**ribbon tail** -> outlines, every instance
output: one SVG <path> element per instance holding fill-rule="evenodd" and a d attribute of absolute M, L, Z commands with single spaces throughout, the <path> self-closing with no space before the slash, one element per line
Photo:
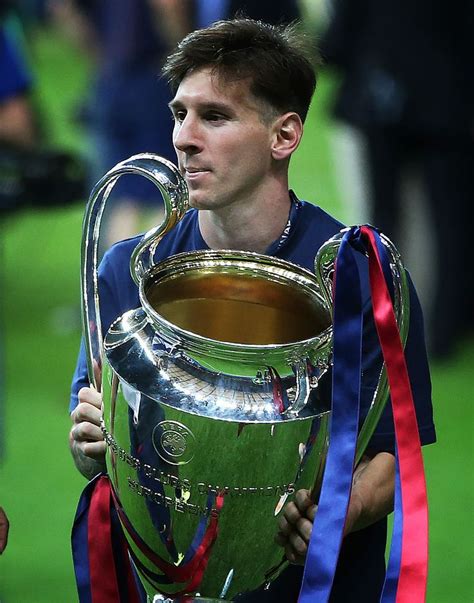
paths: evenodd
<path fill-rule="evenodd" d="M 334 346 L 332 407 L 329 446 L 319 504 L 307 554 L 299 603 L 328 602 L 336 570 L 350 496 L 357 435 L 360 399 L 362 324 L 362 307 L 358 269 L 349 244 L 352 230 L 343 237 L 337 259 L 335 281 L 334 322 L 333 328 Z"/>
<path fill-rule="evenodd" d="M 401 502 L 400 508 L 395 510 L 396 514 L 402 513 L 402 528 L 400 567 L 396 599 L 396 603 L 416 603 L 425 601 L 428 563 L 428 512 L 426 487 L 421 446 L 414 404 L 403 347 L 401 342 L 390 296 L 384 276 L 383 263 L 379 253 L 383 250 L 379 235 L 365 225 L 361 231 L 368 244 L 370 284 L 372 293 L 375 322 L 386 366 L 392 402 L 400 480 L 400 495 L 397 500 Z M 391 587 L 393 580 L 387 582 L 387 588 Z"/>
<path fill-rule="evenodd" d="M 110 482 L 106 475 L 99 475 L 87 485 L 81 497 L 74 522 L 72 534 L 72 546 L 76 580 L 80 603 L 139 603 L 140 599 L 137 588 L 136 579 L 128 554 L 126 541 L 119 523 L 114 515 L 115 511 L 112 503 Z"/>

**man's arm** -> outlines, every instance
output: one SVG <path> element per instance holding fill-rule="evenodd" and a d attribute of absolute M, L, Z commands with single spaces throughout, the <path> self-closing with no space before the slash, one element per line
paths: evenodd
<path fill-rule="evenodd" d="M 189 0 L 149 0 L 149 3 L 157 32 L 171 50 L 177 43 L 181 41 L 186 34 L 192 30 L 192 7 Z"/>
<path fill-rule="evenodd" d="M 67 40 L 72 42 L 80 51 L 88 55 L 91 59 L 96 60 L 100 54 L 99 42 L 91 20 L 87 10 L 76 0 L 50 0 L 47 7 L 49 14 L 58 30 L 66 36 Z"/>
<path fill-rule="evenodd" d="M 353 484 L 344 531 L 344 535 L 362 529 L 388 515 L 393 509 L 395 474 L 395 459 L 393 455 L 385 452 L 381 452 L 372 457 L 365 456 L 354 471 Z M 292 563 L 304 564 L 317 507 L 311 500 L 309 490 L 300 490 L 296 493 L 295 501 L 287 504 L 279 523 L 279 531 L 276 537 L 276 542 L 285 549 L 286 558 Z"/>
<path fill-rule="evenodd" d="M 106 446 L 100 424 L 102 413 L 102 395 L 92 388 L 82 388 L 78 394 L 79 403 L 71 414 L 73 425 L 69 434 L 69 442 L 74 461 L 79 471 L 89 480 L 99 473 L 106 470 L 105 457 Z"/>

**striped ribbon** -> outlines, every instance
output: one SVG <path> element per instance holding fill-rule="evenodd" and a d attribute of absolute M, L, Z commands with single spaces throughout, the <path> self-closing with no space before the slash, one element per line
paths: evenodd
<path fill-rule="evenodd" d="M 88 483 L 81 496 L 75 518 L 72 533 L 72 549 L 75 573 L 80 603 L 139 603 L 141 599 L 136 578 L 130 563 L 127 548 L 112 501 L 109 479 L 103 475 L 99 475 Z"/>
<path fill-rule="evenodd" d="M 351 247 L 357 249 L 364 243 L 368 253 L 370 284 L 375 323 L 387 371 L 395 428 L 397 462 L 395 497 L 395 518 L 391 550 L 385 585 L 381 599 L 382 603 L 421 603 L 425 600 L 428 558 L 428 519 L 426 489 L 419 434 L 410 383 L 402 345 L 387 284 L 388 258 L 378 233 L 372 227 L 351 228 L 343 237 L 337 257 L 334 287 L 333 362 L 333 392 L 330 442 L 317 515 L 309 545 L 299 603 L 325 602 L 329 599 L 337 563 L 350 496 L 360 400 L 362 312 L 358 271 Z"/>
<path fill-rule="evenodd" d="M 139 603 L 142 599 L 134 570 L 130 561 L 130 556 L 145 579 L 159 591 L 161 584 L 182 584 L 182 588 L 171 596 L 179 597 L 195 592 L 199 587 L 209 560 L 213 545 L 217 537 L 219 514 L 224 502 L 224 495 L 217 495 L 215 499 L 216 512 L 211 514 L 209 522 L 201 520 L 190 548 L 180 566 L 167 562 L 149 548 L 130 523 L 106 475 L 99 475 L 87 485 L 81 496 L 75 518 L 72 535 L 73 558 L 80 603 Z M 161 574 L 148 569 L 140 560 L 129 546 L 123 530 L 125 531 L 143 555 Z M 113 522 L 117 515 L 120 519 Z"/>

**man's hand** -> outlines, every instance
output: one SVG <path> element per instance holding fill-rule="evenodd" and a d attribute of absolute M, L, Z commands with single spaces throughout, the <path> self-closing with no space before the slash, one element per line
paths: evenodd
<path fill-rule="evenodd" d="M 5 512 L 1 506 L 0 509 L 0 554 L 2 554 L 5 549 L 7 545 L 9 528 L 9 522 Z"/>
<path fill-rule="evenodd" d="M 372 457 L 365 456 L 354 471 L 352 490 L 344 530 L 344 536 L 351 532 L 359 530 L 381 519 L 393 510 L 393 505 L 395 474 L 395 460 L 393 455 L 385 452 L 381 452 Z M 278 544 L 284 548 L 287 559 L 292 563 L 304 564 L 317 507 L 311 500 L 309 490 L 299 490 L 295 496 L 295 500 L 286 505 L 279 523 L 279 530 L 275 540 Z"/>
<path fill-rule="evenodd" d="M 304 564 L 305 558 L 309 544 L 314 519 L 317 507 L 311 499 L 309 491 L 303 489 L 296 492 L 294 503 L 293 501 L 286 505 L 282 516 L 279 522 L 279 530 L 275 540 L 281 546 L 285 549 L 285 553 L 287 558 L 290 563 L 299 564 Z"/>
<path fill-rule="evenodd" d="M 79 403 L 71 415 L 73 423 L 70 434 L 71 444 L 80 450 L 84 456 L 97 460 L 103 460 L 106 446 L 103 438 L 103 434 L 100 425 L 102 413 L 102 397 L 94 388 L 82 388 L 78 395 Z"/>
<path fill-rule="evenodd" d="M 100 472 L 105 470 L 105 456 L 106 446 L 100 424 L 102 413 L 102 397 L 93 387 L 81 389 L 78 394 L 79 403 L 70 416 L 73 422 L 69 436 L 70 446 L 76 466 L 84 476 L 90 479 Z"/>

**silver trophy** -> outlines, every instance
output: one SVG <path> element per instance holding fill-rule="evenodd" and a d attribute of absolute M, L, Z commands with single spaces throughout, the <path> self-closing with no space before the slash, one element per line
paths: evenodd
<path fill-rule="evenodd" d="M 162 237 L 182 218 L 189 204 L 186 183 L 173 163 L 152 154 L 140 154 L 117 165 L 102 178 L 92 192 L 85 215 L 82 254 L 82 284 L 84 331 L 90 380 L 94 383 L 94 362 L 102 366 L 103 430 L 107 445 L 107 465 L 117 509 L 128 541 L 130 557 L 151 601 L 176 600 L 190 594 L 196 601 L 227 600 L 272 582 L 285 566 L 282 550 L 273 543 L 280 512 L 298 489 L 307 488 L 318 494 L 328 446 L 328 424 L 331 410 L 326 399 L 318 393 L 331 365 L 332 331 L 332 274 L 342 232 L 324 244 L 315 257 L 315 273 L 277 258 L 249 252 L 213 250 L 182 253 L 155 264 L 153 255 Z M 146 233 L 132 255 L 130 269 L 139 290 L 141 306 L 118 317 L 102 338 L 97 281 L 97 253 L 101 219 L 105 204 L 119 176 L 133 173 L 146 177 L 158 187 L 163 198 L 166 214 L 162 225 Z M 390 257 L 397 319 L 403 341 L 406 337 L 408 313 L 406 276 L 398 254 L 388 239 L 382 237 Z M 387 381 L 383 368 L 372 404 L 358 438 L 356 461 L 362 456 L 387 400 Z"/>

